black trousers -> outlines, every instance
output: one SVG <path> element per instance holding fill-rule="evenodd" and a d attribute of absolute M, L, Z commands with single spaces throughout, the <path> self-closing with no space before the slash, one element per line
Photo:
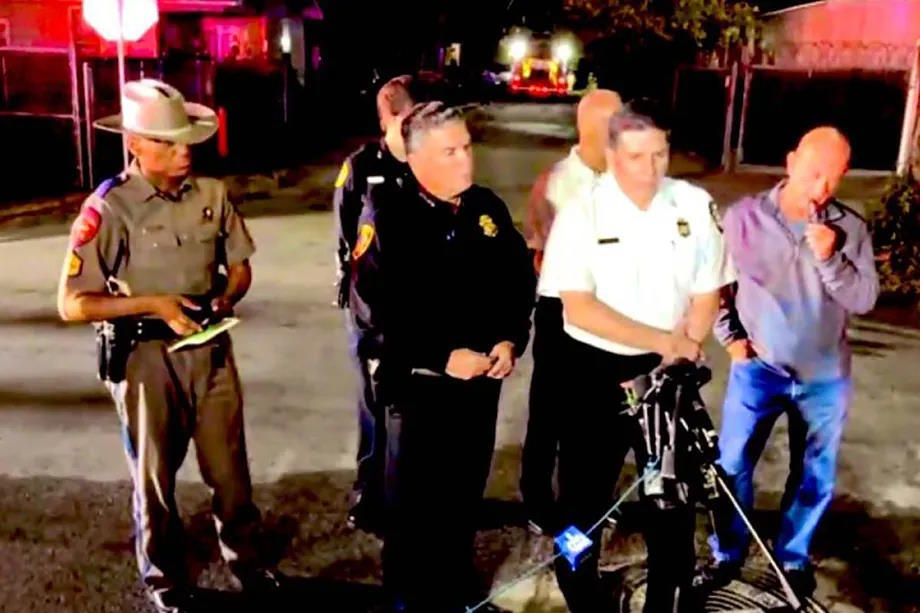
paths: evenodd
<path fill-rule="evenodd" d="M 385 421 L 375 393 L 373 377 L 369 371 L 368 360 L 359 352 L 360 334 L 353 322 L 351 312 L 345 309 L 345 316 L 348 339 L 349 355 L 358 375 L 356 399 L 359 438 L 356 461 L 357 473 L 353 488 L 353 503 L 360 497 L 372 507 L 377 507 L 382 503 L 383 489 L 384 460 L 386 440 Z"/>
<path fill-rule="evenodd" d="M 445 376 L 411 375 L 401 387 L 395 404 L 387 407 L 386 497 L 387 513 L 383 559 L 384 585 L 390 597 L 414 612 L 460 611 L 486 591 L 476 578 L 473 562 L 473 544 L 480 505 L 491 465 L 501 381 L 484 378 L 462 381 Z"/>
<path fill-rule="evenodd" d="M 660 356 L 653 354 L 627 356 L 610 353 L 567 337 L 565 352 L 565 377 L 568 400 L 560 426 L 559 475 L 561 529 L 573 524 L 586 533 L 612 505 L 613 494 L 626 454 L 639 440 L 638 427 L 634 418 L 621 414 L 626 395 L 619 384 L 653 370 L 660 362 Z M 649 602 L 645 609 L 648 613 L 672 610 L 667 601 L 673 598 L 675 584 L 689 584 L 693 570 L 693 508 L 689 507 L 662 511 L 649 502 L 644 502 L 643 525 L 649 560 Z M 566 559 L 560 558 L 556 564 L 557 579 L 572 613 L 609 613 L 614 605 L 610 590 L 601 585 L 597 565 L 600 553 L 601 533 L 599 529 L 590 535 L 593 544 L 587 558 L 573 571 Z"/>
<path fill-rule="evenodd" d="M 563 329 L 563 307 L 560 299 L 541 296 L 537 301 L 534 315 L 533 370 L 529 392 L 529 411 L 525 441 L 523 449 L 520 488 L 524 502 L 530 515 L 546 521 L 554 503 L 552 480 L 556 465 L 559 437 L 559 418 L 564 400 L 565 383 L 562 371 L 564 367 L 563 351 L 567 336 Z"/>

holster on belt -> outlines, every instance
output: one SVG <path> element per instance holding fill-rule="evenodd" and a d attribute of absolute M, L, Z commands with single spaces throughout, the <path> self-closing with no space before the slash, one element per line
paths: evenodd
<path fill-rule="evenodd" d="M 108 321 L 103 321 L 96 326 L 96 342 L 98 366 L 98 376 L 103 382 L 119 383 L 125 379 L 127 360 L 137 341 L 132 332 L 132 324 L 135 320 L 131 318 Z"/>
<path fill-rule="evenodd" d="M 98 367 L 98 377 L 103 381 L 118 383 L 125 379 L 127 362 L 130 354 L 139 342 L 160 340 L 169 342 L 178 340 L 179 336 L 163 320 L 151 318 L 125 317 L 95 324 Z M 184 309 L 188 317 L 205 326 L 213 317 L 208 300 L 197 301 L 193 296 L 191 299 L 202 305 L 201 310 Z"/>

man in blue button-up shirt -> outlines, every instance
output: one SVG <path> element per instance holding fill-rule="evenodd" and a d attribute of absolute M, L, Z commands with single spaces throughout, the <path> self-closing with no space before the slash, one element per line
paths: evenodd
<path fill-rule="evenodd" d="M 864 219 L 832 198 L 849 165 L 850 147 L 843 134 L 825 126 L 808 132 L 787 158 L 787 178 L 770 191 L 741 200 L 730 208 L 724 219 L 725 244 L 737 270 L 737 283 L 724 291 L 714 334 L 733 358 L 720 433 L 721 465 L 732 479 L 737 496 L 748 509 L 753 503 L 752 474 L 776 418 L 785 412 L 803 424 L 805 440 L 791 446 L 805 456 L 791 460 L 803 468 L 789 485 L 775 552 L 797 590 L 808 595 L 815 587 L 809 561 L 809 546 L 818 522 L 833 497 L 838 450 L 851 396 L 851 354 L 845 337 L 849 314 L 863 314 L 873 308 L 879 288 L 869 234 Z M 726 580 L 738 573 L 750 540 L 738 516 L 720 530 L 712 543 L 720 580 Z"/>

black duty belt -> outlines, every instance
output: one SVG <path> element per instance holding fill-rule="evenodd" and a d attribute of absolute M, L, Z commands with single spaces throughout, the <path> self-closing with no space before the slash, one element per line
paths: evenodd
<path fill-rule="evenodd" d="M 152 319 L 139 319 L 121 324 L 125 326 L 125 333 L 132 337 L 137 341 L 174 341 L 180 338 L 169 326 L 164 320 Z"/>

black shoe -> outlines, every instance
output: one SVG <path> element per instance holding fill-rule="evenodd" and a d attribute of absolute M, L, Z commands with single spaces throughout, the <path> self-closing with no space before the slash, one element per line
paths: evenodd
<path fill-rule="evenodd" d="M 539 520 L 534 518 L 527 519 L 527 528 L 528 532 L 535 536 L 551 536 L 551 533 L 546 525 Z"/>
<path fill-rule="evenodd" d="M 356 500 L 353 506 L 349 510 L 346 520 L 348 527 L 353 530 L 360 530 L 380 536 L 382 533 L 382 505 L 374 500 L 374 498 L 360 492 L 356 494 Z"/>
<path fill-rule="evenodd" d="M 476 613 L 511 613 L 510 610 L 499 607 L 491 602 L 487 602 L 479 606 L 475 609 Z M 466 613 L 471 610 L 474 604 L 470 604 L 454 608 L 450 608 L 447 610 L 451 613 Z M 479 600 L 475 602 L 482 602 Z M 409 613 L 415 613 L 413 612 L 406 612 Z"/>
<path fill-rule="evenodd" d="M 695 591 L 702 594 L 706 594 L 726 586 L 736 579 L 740 578 L 741 570 L 741 564 L 736 562 L 718 562 L 708 567 L 702 568 L 697 571 L 693 579 L 692 584 Z"/>
<path fill-rule="evenodd" d="M 484 613 L 510 613 L 510 611 L 506 609 L 500 607 L 491 603 L 486 603 L 477 609 L 477 613 L 481 612 Z"/>
<path fill-rule="evenodd" d="M 243 570 L 234 570 L 233 572 L 241 590 L 246 593 L 260 595 L 272 594 L 277 592 L 282 589 L 284 581 L 284 576 L 276 570 L 262 568 L 257 569 Z"/>
<path fill-rule="evenodd" d="M 786 577 L 797 596 L 801 598 L 809 598 L 814 592 L 816 588 L 816 581 L 813 569 L 809 567 L 803 568 L 792 568 L 784 569 Z"/>
<path fill-rule="evenodd" d="M 190 588 L 176 588 L 158 589 L 148 589 L 147 594 L 148 598 L 153 605 L 157 613 L 190 613 L 195 605 L 194 594 L 194 590 Z"/>
<path fill-rule="evenodd" d="M 529 512 L 527 516 L 527 528 L 530 533 L 536 536 L 546 536 L 553 537 L 555 534 L 556 524 L 553 518 L 553 512 L 548 508 L 534 509 Z"/>
<path fill-rule="evenodd" d="M 608 528 L 615 532 L 618 530 L 619 515 L 615 513 L 609 516 L 604 520 Z"/>

